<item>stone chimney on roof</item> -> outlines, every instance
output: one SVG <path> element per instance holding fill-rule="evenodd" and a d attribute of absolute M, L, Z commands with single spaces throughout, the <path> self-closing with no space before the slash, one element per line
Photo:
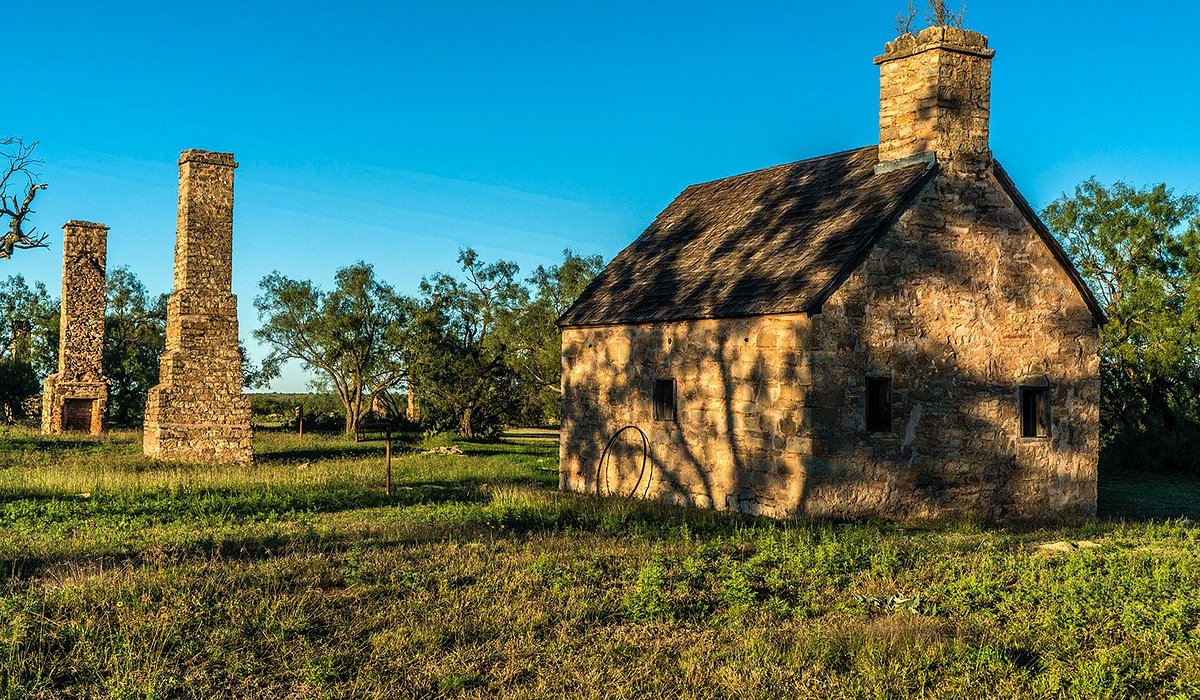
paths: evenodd
<path fill-rule="evenodd" d="M 995 52 L 988 48 L 988 37 L 975 32 L 951 26 L 934 26 L 915 34 L 904 34 L 886 45 L 885 53 L 873 60 L 880 68 L 881 81 L 879 158 L 882 165 L 895 162 L 927 158 L 934 154 L 943 172 L 964 174 L 984 172 L 991 164 L 989 136 L 991 62 Z"/>

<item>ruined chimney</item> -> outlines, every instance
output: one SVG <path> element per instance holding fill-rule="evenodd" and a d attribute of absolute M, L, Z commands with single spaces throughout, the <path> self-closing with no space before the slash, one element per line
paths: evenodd
<path fill-rule="evenodd" d="M 881 166 L 935 156 L 944 173 L 981 173 L 991 165 L 989 134 L 991 61 L 994 55 L 984 35 L 957 27 L 935 26 L 914 34 L 904 34 L 886 45 L 885 53 L 873 61 L 880 67 L 881 82 L 879 159 Z"/>
<path fill-rule="evenodd" d="M 182 153 L 179 159 L 179 189 L 174 284 L 176 290 L 202 290 L 215 294 L 230 293 L 231 287 L 233 188 L 234 171 L 237 167 L 232 154 L 191 149 Z"/>
<path fill-rule="evenodd" d="M 107 402 L 108 381 L 103 375 L 104 322 L 106 305 L 106 256 L 108 228 L 102 224 L 72 219 L 64 225 L 62 242 L 63 262 L 58 371 L 47 376 L 43 384 L 42 430 L 50 435 L 77 430 L 97 435 L 102 431 Z"/>
<path fill-rule="evenodd" d="M 12 361 L 22 364 L 30 364 L 32 357 L 32 323 L 26 319 L 17 319 L 12 322 L 11 327 L 10 357 Z"/>

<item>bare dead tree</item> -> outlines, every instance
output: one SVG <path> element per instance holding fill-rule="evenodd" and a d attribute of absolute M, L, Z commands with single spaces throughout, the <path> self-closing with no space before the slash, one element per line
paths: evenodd
<path fill-rule="evenodd" d="M 946 0 L 929 0 L 930 9 L 925 17 L 930 26 L 949 26 L 962 28 L 966 10 L 965 0 L 961 2 L 957 12 L 950 9 Z"/>
<path fill-rule="evenodd" d="M 0 220 L 8 218 L 8 229 L 0 240 L 0 259 L 9 259 L 16 249 L 48 248 L 48 234 L 40 233 L 33 227 L 28 225 L 27 217 L 35 211 L 31 208 L 38 192 L 48 186 L 41 182 L 33 169 L 41 162 L 34 157 L 37 142 L 27 144 L 17 136 L 0 139 Z"/>
<path fill-rule="evenodd" d="M 896 29 L 897 35 L 901 35 L 911 33 L 912 28 L 912 24 L 916 19 L 918 12 L 916 7 L 912 0 L 908 1 L 906 9 L 900 12 L 896 17 Z"/>

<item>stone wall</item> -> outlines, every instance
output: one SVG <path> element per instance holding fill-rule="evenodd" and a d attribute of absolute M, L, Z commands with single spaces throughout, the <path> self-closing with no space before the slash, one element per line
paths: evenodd
<path fill-rule="evenodd" d="M 595 493 L 643 496 L 682 504 L 782 515 L 793 514 L 803 499 L 804 468 L 813 446 L 808 434 L 815 418 L 809 399 L 811 376 L 804 350 L 810 322 L 802 315 L 563 329 L 562 424 L 560 486 L 565 489 Z M 676 380 L 677 419 L 655 420 L 651 395 L 655 379 Z M 605 446 L 625 426 L 635 426 L 618 436 L 600 469 Z M 639 481 L 644 456 L 652 473 Z M 650 446 L 645 452 L 639 430 L 645 434 Z"/>
<path fill-rule="evenodd" d="M 913 159 L 935 161 L 938 173 L 818 313 L 603 327 L 563 329 L 561 485 L 564 489 L 641 497 L 776 516 L 929 516 L 965 512 L 988 516 L 1085 517 L 1095 515 L 1099 427 L 1099 341 L 1092 312 L 1072 278 L 997 175 L 988 144 L 992 52 L 981 34 L 950 27 L 935 27 L 896 39 L 877 60 L 881 73 L 879 172 Z M 1019 392 L 1027 385 L 1048 391 L 1051 423 L 1049 437 L 1022 438 Z M 867 431 L 867 378 L 891 380 L 892 430 Z M 653 382 L 674 378 L 678 408 L 673 420 L 655 419 Z"/>
<path fill-rule="evenodd" d="M 819 385 L 837 387 L 829 403 L 837 407 L 835 422 L 822 424 L 814 435 L 825 451 L 846 465 L 837 478 L 875 486 L 850 508 L 872 511 L 881 503 L 907 514 L 926 515 L 962 510 L 993 515 L 1040 516 L 1090 516 L 1095 514 L 1099 433 L 1099 342 L 1091 311 L 1061 265 L 992 176 L 978 181 L 939 176 L 813 320 L 812 369 Z M 1051 438 L 1021 438 L 1018 391 L 1021 386 L 1049 386 L 1051 390 Z M 890 434 L 865 434 L 864 380 L 869 375 L 892 378 L 894 429 Z"/>
<path fill-rule="evenodd" d="M 567 329 L 563 331 L 563 431 L 560 478 L 563 489 L 642 496 L 679 503 L 779 516 L 849 517 L 876 514 L 905 517 L 967 512 L 991 516 L 1051 517 L 1095 515 L 1099 419 L 1098 339 L 1090 311 L 1069 277 L 994 178 L 978 180 L 938 177 L 818 314 Z M 1018 391 L 1025 384 L 1051 387 L 1053 428 L 1050 439 L 1020 438 Z M 865 379 L 884 375 L 894 382 L 893 429 L 889 434 L 866 432 Z M 654 420 L 651 391 L 657 377 L 677 380 L 677 421 Z M 639 481 L 644 450 L 637 430 L 621 432 L 600 467 L 605 444 L 625 426 L 635 426 L 647 436 L 652 475 Z"/>
<path fill-rule="evenodd" d="M 239 348 L 236 298 L 231 292 L 233 185 L 235 164 L 232 154 L 190 150 L 180 156 L 179 206 L 174 271 L 174 290 L 169 298 L 166 345 L 160 364 L 160 383 L 149 391 L 144 428 L 144 449 L 147 456 L 164 459 L 226 463 L 248 463 L 253 459 L 249 399 L 242 394 L 242 369 Z"/>
<path fill-rule="evenodd" d="M 101 433 L 106 409 L 108 382 L 101 372 L 104 339 L 106 247 L 108 229 L 103 224 L 72 220 L 63 226 L 63 261 L 59 359 L 58 371 L 47 376 L 44 383 L 42 413 L 42 431 L 48 433 L 79 431 L 97 434 Z"/>

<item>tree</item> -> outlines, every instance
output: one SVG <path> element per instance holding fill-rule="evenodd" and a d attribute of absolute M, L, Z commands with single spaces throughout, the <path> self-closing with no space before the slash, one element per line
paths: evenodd
<path fill-rule="evenodd" d="M 310 281 L 296 281 L 274 272 L 258 283 L 263 293 L 254 300 L 263 324 L 253 335 L 272 348 L 263 363 L 263 377 L 277 377 L 282 364 L 289 360 L 298 360 L 320 375 L 338 397 L 345 410 L 345 432 L 356 432 L 370 393 L 386 391 L 400 381 L 403 375 L 398 360 L 403 336 L 406 304 L 393 288 L 375 277 L 373 268 L 363 261 L 337 271 L 334 290 L 323 292 Z"/>
<path fill-rule="evenodd" d="M 1092 178 L 1078 186 L 1072 196 L 1064 195 L 1043 210 L 1043 219 L 1064 244 L 1109 316 L 1100 332 L 1102 344 L 1103 420 L 1109 438 L 1121 432 L 1145 436 L 1164 431 L 1181 434 L 1182 422 L 1195 427 L 1200 420 L 1196 397 L 1200 392 L 1200 197 L 1176 194 L 1162 184 L 1140 189 L 1119 182 L 1107 188 Z"/>
<path fill-rule="evenodd" d="M 29 399 L 39 393 L 41 379 L 56 368 L 58 339 L 58 306 L 41 283 L 28 284 L 22 276 L 14 275 L 0 282 L 0 337 L 4 340 L 0 354 L 0 416 L 6 423 L 28 417 Z"/>
<path fill-rule="evenodd" d="M 458 261 L 465 276 L 462 280 L 439 272 L 420 284 L 421 298 L 415 304 L 405 346 L 405 361 L 410 387 L 420 398 L 422 415 L 435 424 L 454 427 L 469 439 L 494 432 L 515 416 L 520 405 L 520 377 L 510 364 L 509 351 L 516 316 L 529 299 L 528 292 L 517 279 L 520 270 L 516 264 L 504 261 L 484 263 L 473 249 L 460 250 Z"/>
<path fill-rule="evenodd" d="M 126 267 L 119 267 L 108 273 L 106 281 L 107 309 L 105 321 L 105 339 L 103 353 L 103 370 L 110 382 L 108 405 L 109 422 L 115 425 L 136 425 L 142 420 L 148 390 L 158 382 L 160 358 L 165 346 L 166 313 L 168 294 L 150 295 L 135 274 Z"/>
<path fill-rule="evenodd" d="M 32 170 L 40 163 L 33 155 L 38 143 L 25 144 L 19 137 L 0 138 L 0 222 L 7 218 L 7 229 L 0 241 L 0 259 L 9 259 L 16 249 L 46 248 L 48 235 L 39 233 L 28 223 L 28 216 L 34 213 L 32 207 L 37 193 L 47 187 Z"/>
<path fill-rule="evenodd" d="M 929 0 L 929 10 L 926 14 L 926 20 L 930 26 L 948 26 L 961 28 L 963 25 L 966 11 L 965 0 L 960 3 L 959 10 L 956 12 L 949 8 L 946 0 Z"/>
<path fill-rule="evenodd" d="M 563 251 L 563 263 L 547 268 L 540 265 L 527 280 L 533 291 L 532 299 L 518 313 L 512 335 L 513 339 L 511 353 L 513 366 L 521 375 L 532 383 L 532 392 L 528 399 L 543 416 L 557 418 L 559 413 L 558 398 L 561 392 L 561 337 L 556 322 L 604 267 L 602 256 L 578 256 L 568 249 Z"/>
<path fill-rule="evenodd" d="M 37 395 L 39 390 L 39 382 L 30 363 L 21 361 L 10 357 L 4 357 L 0 362 L 0 420 L 8 424 L 29 417 L 29 399 Z"/>
<path fill-rule="evenodd" d="M 11 355 L 13 349 L 10 342 L 15 328 L 19 326 L 28 328 L 28 358 L 14 358 L 26 361 L 32 366 L 35 375 L 39 380 L 57 369 L 59 337 L 59 302 L 51 296 L 45 285 L 40 282 L 27 283 L 23 275 L 11 275 L 0 282 L 0 336 L 3 340 L 3 350 Z"/>
<path fill-rule="evenodd" d="M 942 26 L 963 27 L 966 9 L 965 2 L 960 3 L 958 11 L 951 10 L 946 0 L 928 0 L 929 9 L 925 12 L 925 19 L 929 26 Z M 910 0 L 902 11 L 895 18 L 897 34 L 906 34 L 912 32 L 912 24 L 916 19 L 918 11 L 914 3 Z"/>

